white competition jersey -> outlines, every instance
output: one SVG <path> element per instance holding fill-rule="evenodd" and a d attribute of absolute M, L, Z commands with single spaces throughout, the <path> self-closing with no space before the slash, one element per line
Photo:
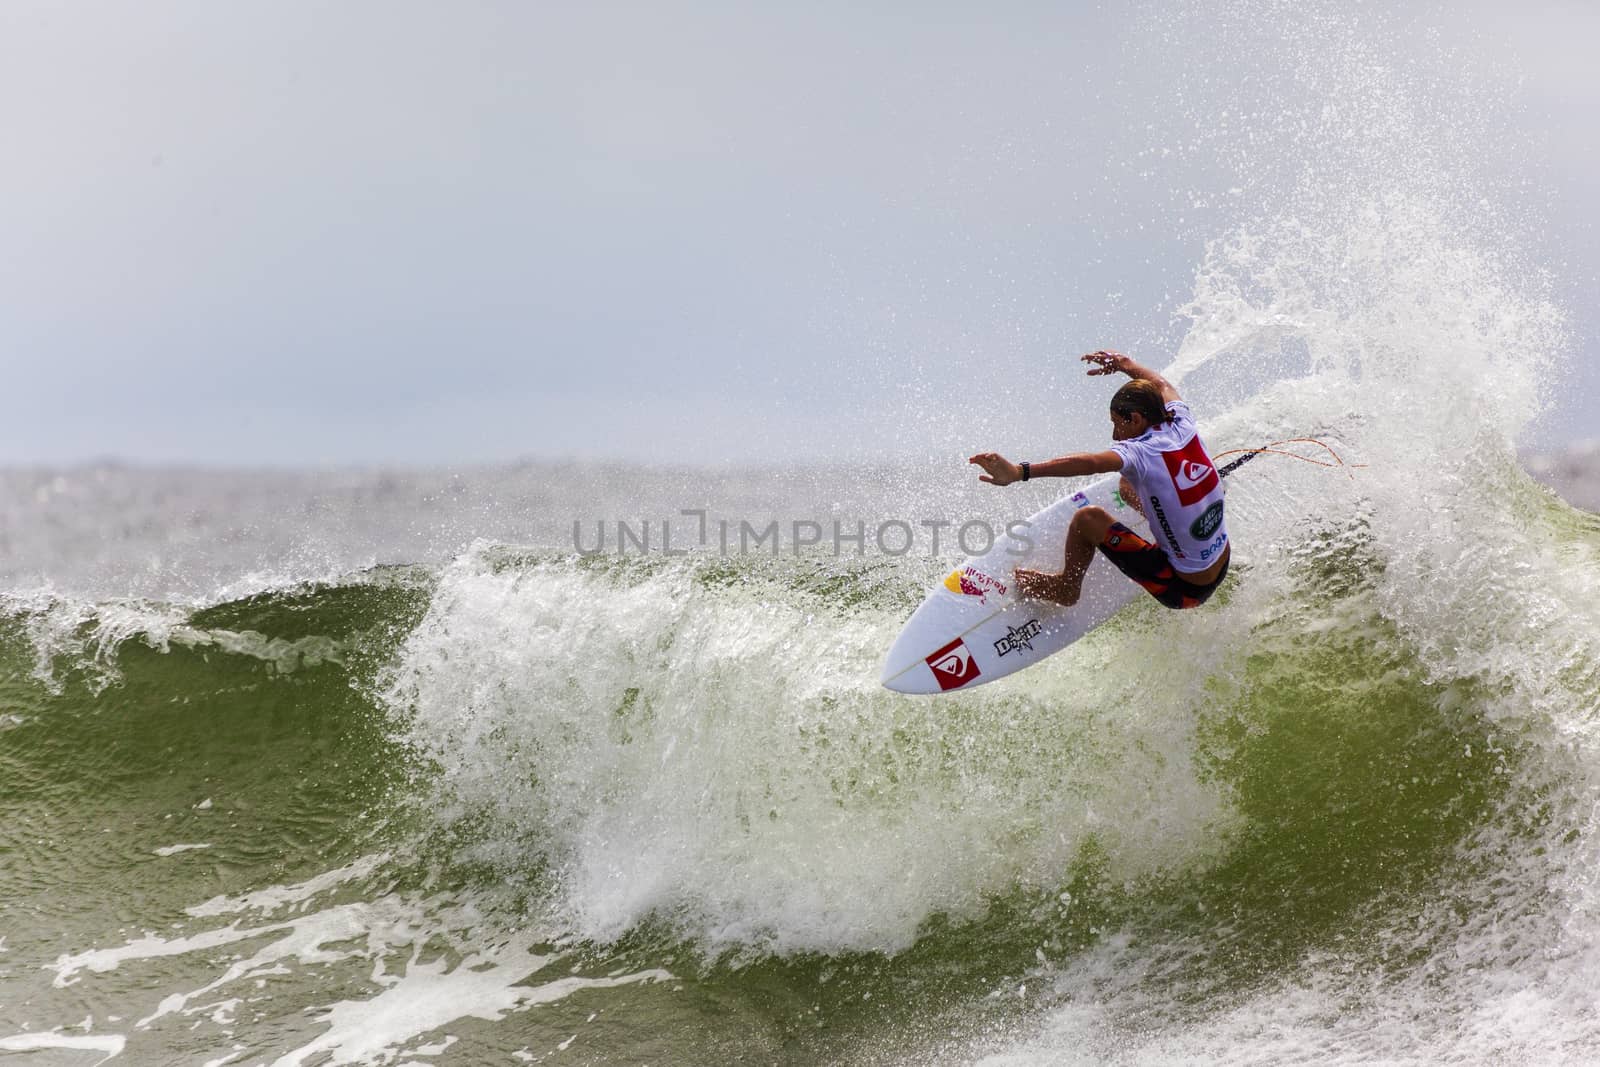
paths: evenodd
<path fill-rule="evenodd" d="M 1123 460 L 1123 473 L 1138 494 L 1154 537 L 1167 553 L 1174 569 L 1182 573 L 1199 573 L 1213 564 L 1229 542 L 1224 519 L 1224 495 L 1219 475 L 1200 439 L 1188 405 L 1180 400 L 1165 405 L 1171 418 L 1134 439 L 1113 442 L 1111 447 Z"/>

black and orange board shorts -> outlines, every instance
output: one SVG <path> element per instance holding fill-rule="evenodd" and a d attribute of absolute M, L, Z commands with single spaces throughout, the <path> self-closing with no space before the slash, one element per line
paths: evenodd
<path fill-rule="evenodd" d="M 1098 548 L 1105 558 L 1126 575 L 1144 588 L 1163 605 L 1176 610 L 1201 606 L 1220 586 L 1228 573 L 1228 562 L 1224 563 L 1214 583 L 1204 586 L 1192 584 L 1171 566 L 1170 559 L 1162 548 L 1144 539 L 1120 523 L 1113 523 Z"/>

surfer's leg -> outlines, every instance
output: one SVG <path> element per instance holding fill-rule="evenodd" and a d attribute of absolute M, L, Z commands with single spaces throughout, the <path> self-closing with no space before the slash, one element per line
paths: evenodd
<path fill-rule="evenodd" d="M 1068 529 L 1063 570 L 1058 574 L 1020 568 L 1016 568 L 1015 575 L 1019 590 L 1023 596 L 1054 601 L 1069 606 L 1076 603 L 1081 593 L 1082 581 L 1089 565 L 1093 561 L 1097 548 L 1115 521 L 1111 513 L 1097 506 L 1087 506 L 1075 512 Z"/>

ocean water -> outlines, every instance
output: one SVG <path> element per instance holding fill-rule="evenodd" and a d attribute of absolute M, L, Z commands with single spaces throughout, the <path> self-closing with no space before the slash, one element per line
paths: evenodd
<path fill-rule="evenodd" d="M 3 503 L 12 587 L 0 605 L 0 1049 L 31 1063 L 569 1063 L 1590 1062 L 1600 1047 L 1595 1005 L 1596 573 L 1600 523 L 1527 476 L 1492 421 L 1450 419 L 1401 443 L 1362 413 L 1317 426 L 1355 468 L 1263 457 L 1234 477 L 1228 504 L 1238 551 L 1231 586 L 1204 611 L 1175 614 L 1141 602 L 1079 644 L 1012 680 L 944 698 L 902 698 L 877 686 L 881 655 L 946 559 L 879 548 L 875 526 L 930 513 L 916 487 L 966 472 L 819 469 L 755 472 L 686 473 L 540 465 L 489 471 L 310 474 L 87 468 L 9 473 Z M 1211 419 L 1215 450 L 1264 442 L 1285 423 L 1381 403 L 1391 385 L 1340 369 L 1310 372 L 1259 413 Z M 1038 500 L 958 488 L 936 514 L 998 522 Z M 717 525 L 776 519 L 783 538 L 745 553 L 718 547 Z M 867 541 L 794 546 L 793 517 L 868 529 Z M 616 548 L 618 517 L 653 546 Z M 660 523 L 690 551 L 663 551 Z"/>
<path fill-rule="evenodd" d="M 777 552 L 574 552 L 570 543 L 477 539 L 438 561 L 356 563 L 323 541 L 330 578 L 282 579 L 311 556 L 291 536 L 308 513 L 367 531 L 378 494 L 395 516 L 420 514 L 442 483 L 541 494 L 578 476 L 562 470 L 276 476 L 274 500 L 237 540 L 242 585 L 207 597 L 155 591 L 229 539 L 228 493 L 266 493 L 257 474 L 196 475 L 189 496 L 218 505 L 211 523 L 171 508 L 173 472 L 98 468 L 11 474 L 4 503 L 11 546 L 21 528 L 62 530 L 61 500 L 80 518 L 67 543 L 147 506 L 172 528 L 128 534 L 145 562 L 201 524 L 203 549 L 170 548 L 137 579 L 96 559 L 80 574 L 6 595 L 0 631 L 0 1049 L 46 1063 L 638 1063 L 1505 1062 L 1589 1062 L 1600 1042 L 1594 1011 L 1595 564 L 1600 518 L 1567 506 L 1473 427 L 1468 440 L 1414 456 L 1347 441 L 1367 467 L 1342 471 L 1265 457 L 1236 475 L 1229 502 L 1239 556 L 1231 586 L 1208 611 L 1176 614 L 1140 603 L 1070 650 L 1011 680 L 943 699 L 901 698 L 877 686 L 880 655 L 944 563 L 924 555 L 782 544 Z M 789 472 L 796 513 L 816 499 L 802 490 L 838 472 Z M 747 475 L 702 477 L 714 499 L 739 500 Z M 644 500 L 658 474 L 644 471 L 623 493 Z M 98 585 L 142 582 L 139 595 L 110 596 Z"/>
<path fill-rule="evenodd" d="M 882 652 L 958 550 L 961 527 L 1025 516 L 1071 483 L 980 488 L 957 455 L 894 464 L 716 470 L 553 462 L 463 471 L 177 470 L 110 464 L 0 474 L 0 1054 L 28 1064 L 561 1064 L 1590 1063 L 1600 1056 L 1600 741 L 1600 520 L 1535 481 L 1520 460 L 1571 345 L 1564 317 L 1486 179 L 1459 162 L 1482 129 L 1438 121 L 1438 99 L 1361 46 L 1360 23 L 1296 22 L 1303 39 L 1251 56 L 1324 95 L 1322 108 L 1255 122 L 1278 136 L 1277 177 L 1205 249 L 1171 365 L 1215 453 L 1314 434 L 1347 465 L 1260 457 L 1230 482 L 1233 576 L 1204 610 L 1173 614 L 1141 601 L 1064 653 L 999 684 L 934 699 L 895 696 L 877 685 Z M 1062 428 L 1068 449 L 1102 426 Z"/>

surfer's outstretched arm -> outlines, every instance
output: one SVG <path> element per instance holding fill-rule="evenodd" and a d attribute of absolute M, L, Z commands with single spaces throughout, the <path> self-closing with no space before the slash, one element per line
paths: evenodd
<path fill-rule="evenodd" d="M 1092 376 L 1116 373 L 1123 373 L 1134 379 L 1148 380 L 1158 387 L 1163 401 L 1168 403 L 1182 399 L 1175 387 L 1160 374 L 1138 363 L 1124 354 L 1107 350 L 1103 350 L 1081 356 L 1082 361 L 1097 364 L 1086 372 Z"/>
<path fill-rule="evenodd" d="M 1123 465 L 1122 457 L 1115 451 L 1108 450 L 1094 453 L 1075 453 L 1031 464 L 1030 478 L 1047 477 L 1075 477 L 1121 470 Z"/>
<path fill-rule="evenodd" d="M 1122 458 L 1118 453 L 1109 450 L 1096 453 L 1075 453 L 1049 460 L 1029 464 L 1025 473 L 1022 466 L 996 453 L 980 453 L 969 458 L 969 463 L 979 465 L 986 473 L 980 476 L 980 481 L 1003 486 L 1019 481 L 1045 477 L 1074 477 L 1120 470 L 1122 466 Z"/>

